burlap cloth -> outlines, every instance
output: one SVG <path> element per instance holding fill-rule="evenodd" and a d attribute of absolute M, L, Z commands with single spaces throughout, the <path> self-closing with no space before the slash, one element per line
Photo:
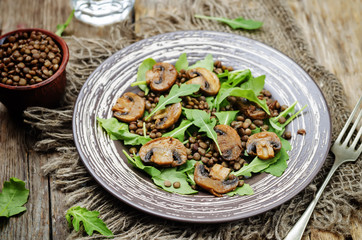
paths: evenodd
<path fill-rule="evenodd" d="M 293 59 L 312 77 L 322 90 L 330 109 L 333 131 L 333 140 L 337 136 L 349 114 L 346 108 L 346 98 L 340 83 L 336 77 L 317 64 L 304 40 L 301 31 L 297 26 L 291 12 L 282 0 L 233 1 L 211 0 L 188 0 L 184 1 L 173 1 L 165 12 L 159 12 L 158 17 L 141 19 L 140 35 L 135 34 L 133 25 L 127 21 L 114 26 L 110 40 L 83 39 L 72 37 L 65 38 L 70 48 L 70 60 L 67 69 L 68 84 L 66 95 L 61 107 L 54 109 L 48 109 L 35 107 L 25 110 L 25 121 L 40 131 L 40 138 L 34 148 L 39 151 L 55 153 L 43 167 L 44 174 L 50 174 L 61 191 L 66 193 L 66 202 L 68 206 L 78 205 L 100 212 L 100 216 L 114 233 L 117 239 L 282 239 L 296 222 L 308 205 L 329 170 L 333 160 L 333 154 L 329 155 L 321 171 L 309 186 L 290 201 L 268 212 L 235 222 L 211 225 L 188 224 L 169 221 L 145 214 L 130 207 L 115 198 L 96 183 L 87 171 L 80 160 L 73 142 L 71 123 L 74 103 L 81 86 L 96 67 L 116 51 L 140 39 L 162 33 L 180 30 L 210 30 L 230 32 L 261 41 L 279 50 Z M 307 234 L 311 227 L 340 233 L 346 236 L 350 235 L 350 218 L 353 212 L 361 220 L 362 214 L 360 208 L 362 201 L 362 162 L 360 158 L 355 164 L 345 164 L 336 172 L 317 205 L 307 229 Z M 263 21 L 264 25 L 261 30 L 253 31 L 232 30 L 227 26 L 216 22 L 196 19 L 192 16 L 199 14 L 235 18 L 240 16 Z M 69 239 L 80 238 L 89 239 L 84 235 L 72 231 L 69 235 Z"/>

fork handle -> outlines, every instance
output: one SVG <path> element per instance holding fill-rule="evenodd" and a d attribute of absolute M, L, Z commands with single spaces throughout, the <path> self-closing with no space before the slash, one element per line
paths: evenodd
<path fill-rule="evenodd" d="M 341 164 L 341 163 L 343 163 L 338 160 L 336 155 L 336 157 L 335 161 L 332 167 L 322 185 L 318 191 L 315 197 L 298 221 L 289 232 L 287 236 L 283 239 L 286 240 L 300 240 L 302 237 L 305 229 L 307 225 L 315 207 L 318 201 L 324 190 L 330 179 L 336 170 Z"/>

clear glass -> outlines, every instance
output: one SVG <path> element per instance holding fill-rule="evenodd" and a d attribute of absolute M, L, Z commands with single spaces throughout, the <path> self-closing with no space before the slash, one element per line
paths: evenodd
<path fill-rule="evenodd" d="M 133 8 L 135 0 L 71 0 L 72 7 L 75 11 L 74 16 L 81 21 L 95 26 L 102 26 L 110 24 L 121 21 L 127 18 L 131 12 Z"/>

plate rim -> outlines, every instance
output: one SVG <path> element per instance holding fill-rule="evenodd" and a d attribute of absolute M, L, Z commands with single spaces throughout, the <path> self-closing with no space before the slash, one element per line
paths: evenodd
<path fill-rule="evenodd" d="M 311 76 L 296 62 L 293 59 L 277 49 L 270 46 L 260 41 L 236 34 L 232 33 L 206 30 L 182 30 L 180 31 L 169 32 L 152 36 L 133 43 L 115 52 L 99 65 L 89 76 L 80 89 L 74 105 L 72 117 L 72 128 L 74 143 L 80 158 L 83 163 L 92 177 L 99 184 L 116 198 L 134 208 L 143 212 L 165 219 L 188 223 L 200 223 L 204 224 L 211 223 L 217 223 L 230 222 L 247 218 L 261 214 L 276 208 L 287 202 L 293 198 L 309 185 L 320 171 L 326 160 L 331 147 L 332 137 L 332 121 L 329 107 L 325 97 L 319 86 Z M 80 150 L 80 144 L 77 137 L 79 137 L 75 130 L 76 128 L 75 118 L 77 114 L 76 110 L 78 107 L 80 100 L 85 95 L 83 91 L 87 83 L 103 65 L 113 60 L 112 57 L 120 52 L 126 51 L 130 48 L 134 47 L 134 45 L 140 45 L 144 42 L 167 35 L 182 34 L 187 34 L 185 33 L 216 34 L 227 35 L 250 41 L 254 41 L 266 48 L 277 52 L 284 57 L 290 60 L 298 68 L 308 76 L 308 77 L 315 86 L 322 97 L 326 106 L 329 122 L 328 137 L 328 141 L 326 150 L 322 155 L 324 159 L 316 165 L 315 170 L 309 175 L 310 181 L 304 182 L 297 188 L 287 196 L 265 208 L 258 209 L 249 214 L 244 214 L 243 216 L 235 215 L 231 217 L 227 217 L 207 219 L 199 219 L 180 217 L 166 214 L 144 208 L 138 204 L 121 197 L 118 192 L 112 189 L 102 178 L 97 175 L 88 162 L 85 155 Z"/>

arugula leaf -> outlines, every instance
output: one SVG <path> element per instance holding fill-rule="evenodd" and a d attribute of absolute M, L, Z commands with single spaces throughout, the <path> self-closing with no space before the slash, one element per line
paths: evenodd
<path fill-rule="evenodd" d="M 234 120 L 236 116 L 239 111 L 219 111 L 221 112 L 216 112 L 214 113 L 215 115 L 218 119 L 220 124 L 229 125 Z"/>
<path fill-rule="evenodd" d="M 116 118 L 102 119 L 97 117 L 97 120 L 101 126 L 109 135 L 112 140 L 123 140 L 125 145 L 143 145 L 152 140 L 151 138 L 147 136 L 148 137 L 137 135 L 139 134 L 130 133 L 128 128 L 128 124 L 121 122 L 119 122 Z"/>
<path fill-rule="evenodd" d="M 293 112 L 294 114 L 294 110 L 296 103 L 297 105 L 297 101 L 295 102 L 285 110 L 282 112 L 277 116 L 269 119 L 269 122 L 272 127 L 279 132 L 283 130 L 283 128 L 281 124 L 277 121 L 282 117 L 286 117 L 289 113 Z"/>
<path fill-rule="evenodd" d="M 295 102 L 285 110 L 282 112 L 277 116 L 269 119 L 269 122 L 272 127 L 281 135 L 284 131 L 286 126 L 303 111 L 307 106 L 308 105 L 306 105 L 296 113 L 294 114 L 294 109 L 297 103 L 297 101 Z M 278 121 L 282 116 L 285 117 L 289 114 L 293 114 L 293 115 L 288 118 L 285 123 L 281 124 Z"/>
<path fill-rule="evenodd" d="M 187 69 L 191 69 L 199 67 L 208 69 L 208 70 L 212 72 L 214 68 L 214 64 L 213 57 L 211 54 L 209 54 L 202 60 L 198 61 L 193 65 L 188 67 Z"/>
<path fill-rule="evenodd" d="M 152 166 L 148 166 L 144 165 L 139 156 L 135 156 L 133 159 L 124 149 L 123 152 L 128 160 L 128 162 L 134 166 L 135 167 L 140 169 L 144 171 L 152 177 L 156 176 L 161 174 L 161 172 L 156 168 Z"/>
<path fill-rule="evenodd" d="M 231 173 L 236 176 L 246 176 L 250 177 L 252 172 L 255 173 L 256 173 L 260 172 L 268 167 L 272 164 L 276 162 L 280 157 L 281 156 L 281 152 L 280 151 L 274 156 L 276 157 L 266 160 L 262 160 L 257 157 L 256 156 L 250 164 L 245 164 L 241 169 L 236 172 Z"/>
<path fill-rule="evenodd" d="M 206 19 L 219 21 L 228 25 L 233 29 L 239 29 L 253 30 L 258 29 L 263 26 L 263 22 L 253 20 L 249 19 L 245 19 L 241 17 L 233 19 L 231 19 L 220 17 L 215 17 L 199 15 L 195 15 L 195 17 L 200 18 Z"/>
<path fill-rule="evenodd" d="M 284 149 L 286 151 L 290 151 L 292 148 L 291 144 L 290 143 L 290 142 L 278 135 L 279 139 L 280 138 L 282 145 L 282 149 Z"/>
<path fill-rule="evenodd" d="M 197 161 L 195 160 L 187 160 L 186 163 L 178 167 L 178 171 L 181 172 L 183 172 L 194 171 L 194 165 L 195 165 Z"/>
<path fill-rule="evenodd" d="M 286 148 L 283 148 L 280 150 L 281 154 L 280 158 L 274 163 L 272 164 L 264 170 L 263 171 L 275 176 L 280 177 L 286 169 L 288 167 L 287 162 L 287 161 L 289 158 L 289 156 L 285 149 Z"/>
<path fill-rule="evenodd" d="M 195 160 L 187 160 L 186 163 L 178 168 L 178 171 L 185 173 L 187 175 L 188 179 L 187 179 L 190 184 L 192 185 L 196 185 L 195 181 L 194 180 L 194 175 L 195 165 L 197 161 Z"/>
<path fill-rule="evenodd" d="M 10 217 L 20 213 L 26 211 L 26 207 L 23 207 L 24 204 L 27 203 L 29 194 L 29 190 L 25 188 L 25 184 L 26 183 L 21 180 L 14 177 L 12 177 L 11 179 L 10 177 L 10 182 L 5 181 L 3 187 L 2 191 L 0 194 L 0 217 L 5 217 L 9 218 Z"/>
<path fill-rule="evenodd" d="M 240 196 L 247 195 L 253 195 L 254 193 L 254 192 L 250 185 L 245 183 L 240 187 L 238 187 L 234 190 L 230 192 L 229 192 L 225 194 L 229 196 L 240 195 Z"/>
<path fill-rule="evenodd" d="M 68 222 L 70 227 L 73 225 L 74 229 L 78 232 L 80 227 L 80 222 L 82 222 L 85 230 L 88 235 L 92 237 L 93 231 L 96 231 L 105 236 L 111 236 L 113 235 L 112 231 L 108 229 L 105 223 L 99 218 L 98 219 L 99 213 L 100 212 L 94 211 L 90 211 L 85 208 L 83 208 L 79 206 L 76 206 L 69 208 L 65 216 Z"/>
<path fill-rule="evenodd" d="M 218 75 L 219 78 L 221 78 L 221 81 L 225 82 L 233 87 L 234 87 L 241 83 L 245 81 L 245 82 L 252 78 L 252 75 L 250 70 L 248 69 L 244 70 L 238 70 L 232 71 L 230 72 L 226 70 L 224 73 Z"/>
<path fill-rule="evenodd" d="M 214 103 L 215 99 L 213 96 L 208 96 L 207 98 L 206 96 L 206 101 L 208 104 L 210 110 L 211 112 L 214 107 Z"/>
<path fill-rule="evenodd" d="M 190 66 L 189 65 L 187 58 L 187 54 L 185 53 L 184 53 L 180 55 L 175 65 L 175 67 L 178 72 L 183 69 L 186 70 L 192 69 L 198 67 L 200 67 L 208 69 L 209 71 L 213 71 L 214 65 L 213 56 L 210 54 L 206 55 L 206 56 L 203 60 L 197 61 L 194 65 Z"/>
<path fill-rule="evenodd" d="M 175 65 L 176 70 L 179 72 L 183 69 L 186 70 L 188 69 L 189 64 L 187 60 L 187 55 L 186 53 L 182 53 L 179 57 Z"/>
<path fill-rule="evenodd" d="M 192 120 L 194 125 L 198 127 L 200 132 L 205 132 L 208 137 L 214 141 L 220 153 L 221 156 L 222 154 L 220 148 L 217 141 L 217 135 L 214 129 L 214 128 L 216 124 L 216 119 L 214 118 L 210 118 L 209 114 L 202 110 L 190 109 L 184 109 L 186 116 L 189 120 Z"/>
<path fill-rule="evenodd" d="M 243 82 L 240 86 L 240 88 L 246 89 L 250 89 L 253 90 L 254 93 L 257 97 L 263 89 L 263 88 L 265 84 L 265 75 L 262 75 L 255 78 L 251 78 L 250 80 Z"/>
<path fill-rule="evenodd" d="M 64 31 L 66 28 L 70 23 L 74 15 L 75 10 L 73 9 L 69 16 L 64 24 L 58 24 L 56 27 L 57 30 L 56 30 L 55 34 L 59 36 L 61 36 Z"/>
<path fill-rule="evenodd" d="M 189 127 L 194 124 L 190 121 L 185 119 L 186 120 L 182 120 L 182 121 L 178 127 L 171 131 L 164 134 L 163 133 L 163 137 L 165 137 L 167 136 L 176 138 L 182 142 L 184 141 L 185 132 L 188 128 Z"/>
<path fill-rule="evenodd" d="M 260 76 L 256 78 L 253 78 L 249 69 L 245 70 L 240 70 L 229 72 L 225 72 L 217 76 L 223 78 L 223 83 L 222 83 L 219 91 L 214 102 L 214 108 L 215 106 L 218 112 L 223 102 L 229 96 L 243 97 L 259 105 L 264 111 L 270 115 L 269 109 L 266 103 L 266 100 L 259 100 L 258 96 L 260 92 L 264 87 L 265 81 L 265 75 Z M 234 86 L 240 85 L 238 88 Z"/>
<path fill-rule="evenodd" d="M 218 112 L 220 108 L 220 105 L 227 96 L 226 94 L 225 96 L 225 92 L 232 88 L 233 87 L 229 84 L 225 82 L 221 84 L 219 91 L 215 98 L 213 103 L 213 107 L 217 109 L 215 110 Z"/>
<path fill-rule="evenodd" d="M 152 177 L 152 179 L 156 185 L 169 192 L 183 194 L 193 194 L 199 192 L 193 189 L 192 189 L 188 182 L 188 178 L 185 173 L 177 171 L 177 169 L 175 168 L 165 168 L 161 170 L 161 174 L 156 176 Z M 167 180 L 171 182 L 172 183 L 177 182 L 181 183 L 179 188 L 174 188 L 172 184 L 170 187 L 166 187 L 163 183 Z"/>
<path fill-rule="evenodd" d="M 178 97 L 189 95 L 199 90 L 200 86 L 199 84 L 183 84 L 179 87 L 178 85 L 174 85 L 171 89 L 168 96 L 167 97 L 161 96 L 157 105 L 151 113 L 147 116 L 146 120 L 147 120 L 154 114 L 158 111 L 163 109 L 166 108 L 166 105 L 177 103 L 181 101 L 182 99 Z"/>
<path fill-rule="evenodd" d="M 253 90 L 249 89 L 244 89 L 237 87 L 233 87 L 235 88 L 229 88 L 223 91 L 219 97 L 217 97 L 217 105 L 220 105 L 223 100 L 230 96 L 242 97 L 247 99 L 257 104 L 269 115 L 270 115 L 270 112 L 265 99 L 261 100 L 260 100 L 254 92 Z"/>
<path fill-rule="evenodd" d="M 146 73 L 147 71 L 152 69 L 153 65 L 157 64 L 155 60 L 151 58 L 148 58 L 144 60 L 139 67 L 137 73 L 137 78 L 136 83 L 139 82 L 141 82 L 141 84 L 137 86 L 146 93 L 144 94 L 147 95 L 149 91 L 149 87 L 143 83 L 146 83 Z"/>

